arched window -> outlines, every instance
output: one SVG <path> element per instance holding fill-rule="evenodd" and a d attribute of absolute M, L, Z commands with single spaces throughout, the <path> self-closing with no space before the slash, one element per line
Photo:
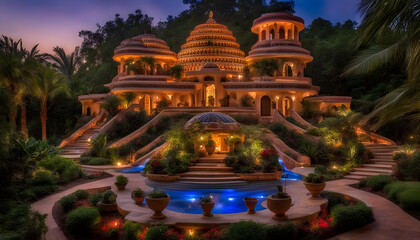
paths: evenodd
<path fill-rule="evenodd" d="M 90 107 L 87 107 L 86 114 L 88 116 L 92 115 L 91 114 L 91 110 Z"/>
<path fill-rule="evenodd" d="M 283 27 L 280 27 L 279 32 L 279 38 L 281 39 L 285 39 L 285 31 Z"/>
<path fill-rule="evenodd" d="M 270 29 L 270 40 L 273 40 L 275 36 L 275 33 L 273 28 L 271 31 Z"/>
<path fill-rule="evenodd" d="M 288 64 L 285 64 L 284 67 L 283 72 L 283 76 L 293 76 L 293 71 L 292 67 Z"/>
<path fill-rule="evenodd" d="M 266 40 L 266 30 L 263 30 L 261 33 L 261 40 Z"/>
<path fill-rule="evenodd" d="M 205 90 L 206 96 L 206 106 L 212 107 L 215 106 L 215 86 L 213 84 L 206 86 L 206 92 Z"/>

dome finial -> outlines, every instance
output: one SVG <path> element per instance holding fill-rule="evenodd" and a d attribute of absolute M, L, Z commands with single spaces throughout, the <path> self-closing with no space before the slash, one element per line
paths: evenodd
<path fill-rule="evenodd" d="M 210 11 L 209 13 L 209 17 L 210 19 L 213 18 L 213 11 Z"/>

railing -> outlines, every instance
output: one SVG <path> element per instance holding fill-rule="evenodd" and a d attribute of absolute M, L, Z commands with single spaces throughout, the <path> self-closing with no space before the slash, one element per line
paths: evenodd
<path fill-rule="evenodd" d="M 82 135 L 89 129 L 95 126 L 96 126 L 97 122 L 98 122 L 104 118 L 108 114 L 103 111 L 102 111 L 90 121 L 86 124 L 77 130 L 70 136 L 62 141 L 59 146 L 59 148 L 61 148 L 80 137 Z"/>
<path fill-rule="evenodd" d="M 273 121 L 278 122 L 279 122 L 284 125 L 287 129 L 297 132 L 301 134 L 305 134 L 306 132 L 306 130 L 299 127 L 288 121 L 282 116 L 278 110 L 275 110 L 273 114 Z"/>
<path fill-rule="evenodd" d="M 292 109 L 290 112 L 291 117 L 295 120 L 300 124 L 308 128 L 308 129 L 313 128 L 314 128 L 314 126 L 301 117 L 296 111 Z"/>
<path fill-rule="evenodd" d="M 100 128 L 99 132 L 93 135 L 93 138 L 95 138 L 99 135 L 104 134 L 111 128 L 116 121 L 119 121 L 124 118 L 127 113 L 134 111 L 135 108 L 139 108 L 142 107 L 138 104 L 132 104 L 127 108 L 122 110 L 117 114 L 110 120 Z"/>

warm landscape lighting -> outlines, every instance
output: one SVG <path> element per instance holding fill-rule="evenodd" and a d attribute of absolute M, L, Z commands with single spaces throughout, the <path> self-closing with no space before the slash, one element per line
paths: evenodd
<path fill-rule="evenodd" d="M 121 166 L 121 163 L 119 162 L 116 164 L 119 166 Z"/>
<path fill-rule="evenodd" d="M 195 231 L 191 229 L 189 230 L 188 231 L 188 235 L 190 236 L 194 236 L 195 232 Z"/>

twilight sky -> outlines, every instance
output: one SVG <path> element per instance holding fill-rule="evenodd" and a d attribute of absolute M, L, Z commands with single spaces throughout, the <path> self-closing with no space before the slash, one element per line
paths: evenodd
<path fill-rule="evenodd" d="M 116 13 L 120 14 L 125 19 L 129 13 L 133 13 L 137 9 L 141 9 L 144 14 L 154 17 L 154 25 L 161 20 L 165 20 L 168 15 L 176 16 L 182 11 L 189 7 L 183 4 L 181 0 L 0 0 L 0 35 L 4 35 L 9 36 L 16 40 L 22 38 L 25 47 L 30 48 L 39 42 L 39 49 L 43 52 L 52 52 L 53 47 L 58 45 L 62 47 L 67 51 L 73 51 L 76 46 L 80 45 L 82 40 L 78 35 L 79 31 L 84 30 L 96 30 L 96 23 L 102 25 L 107 21 L 113 19 Z M 333 22 L 341 22 L 350 19 L 360 22 L 360 18 L 356 11 L 358 0 L 295 0 L 295 7 L 296 15 L 302 17 L 307 25 L 315 18 L 320 17 L 327 19 Z"/>

